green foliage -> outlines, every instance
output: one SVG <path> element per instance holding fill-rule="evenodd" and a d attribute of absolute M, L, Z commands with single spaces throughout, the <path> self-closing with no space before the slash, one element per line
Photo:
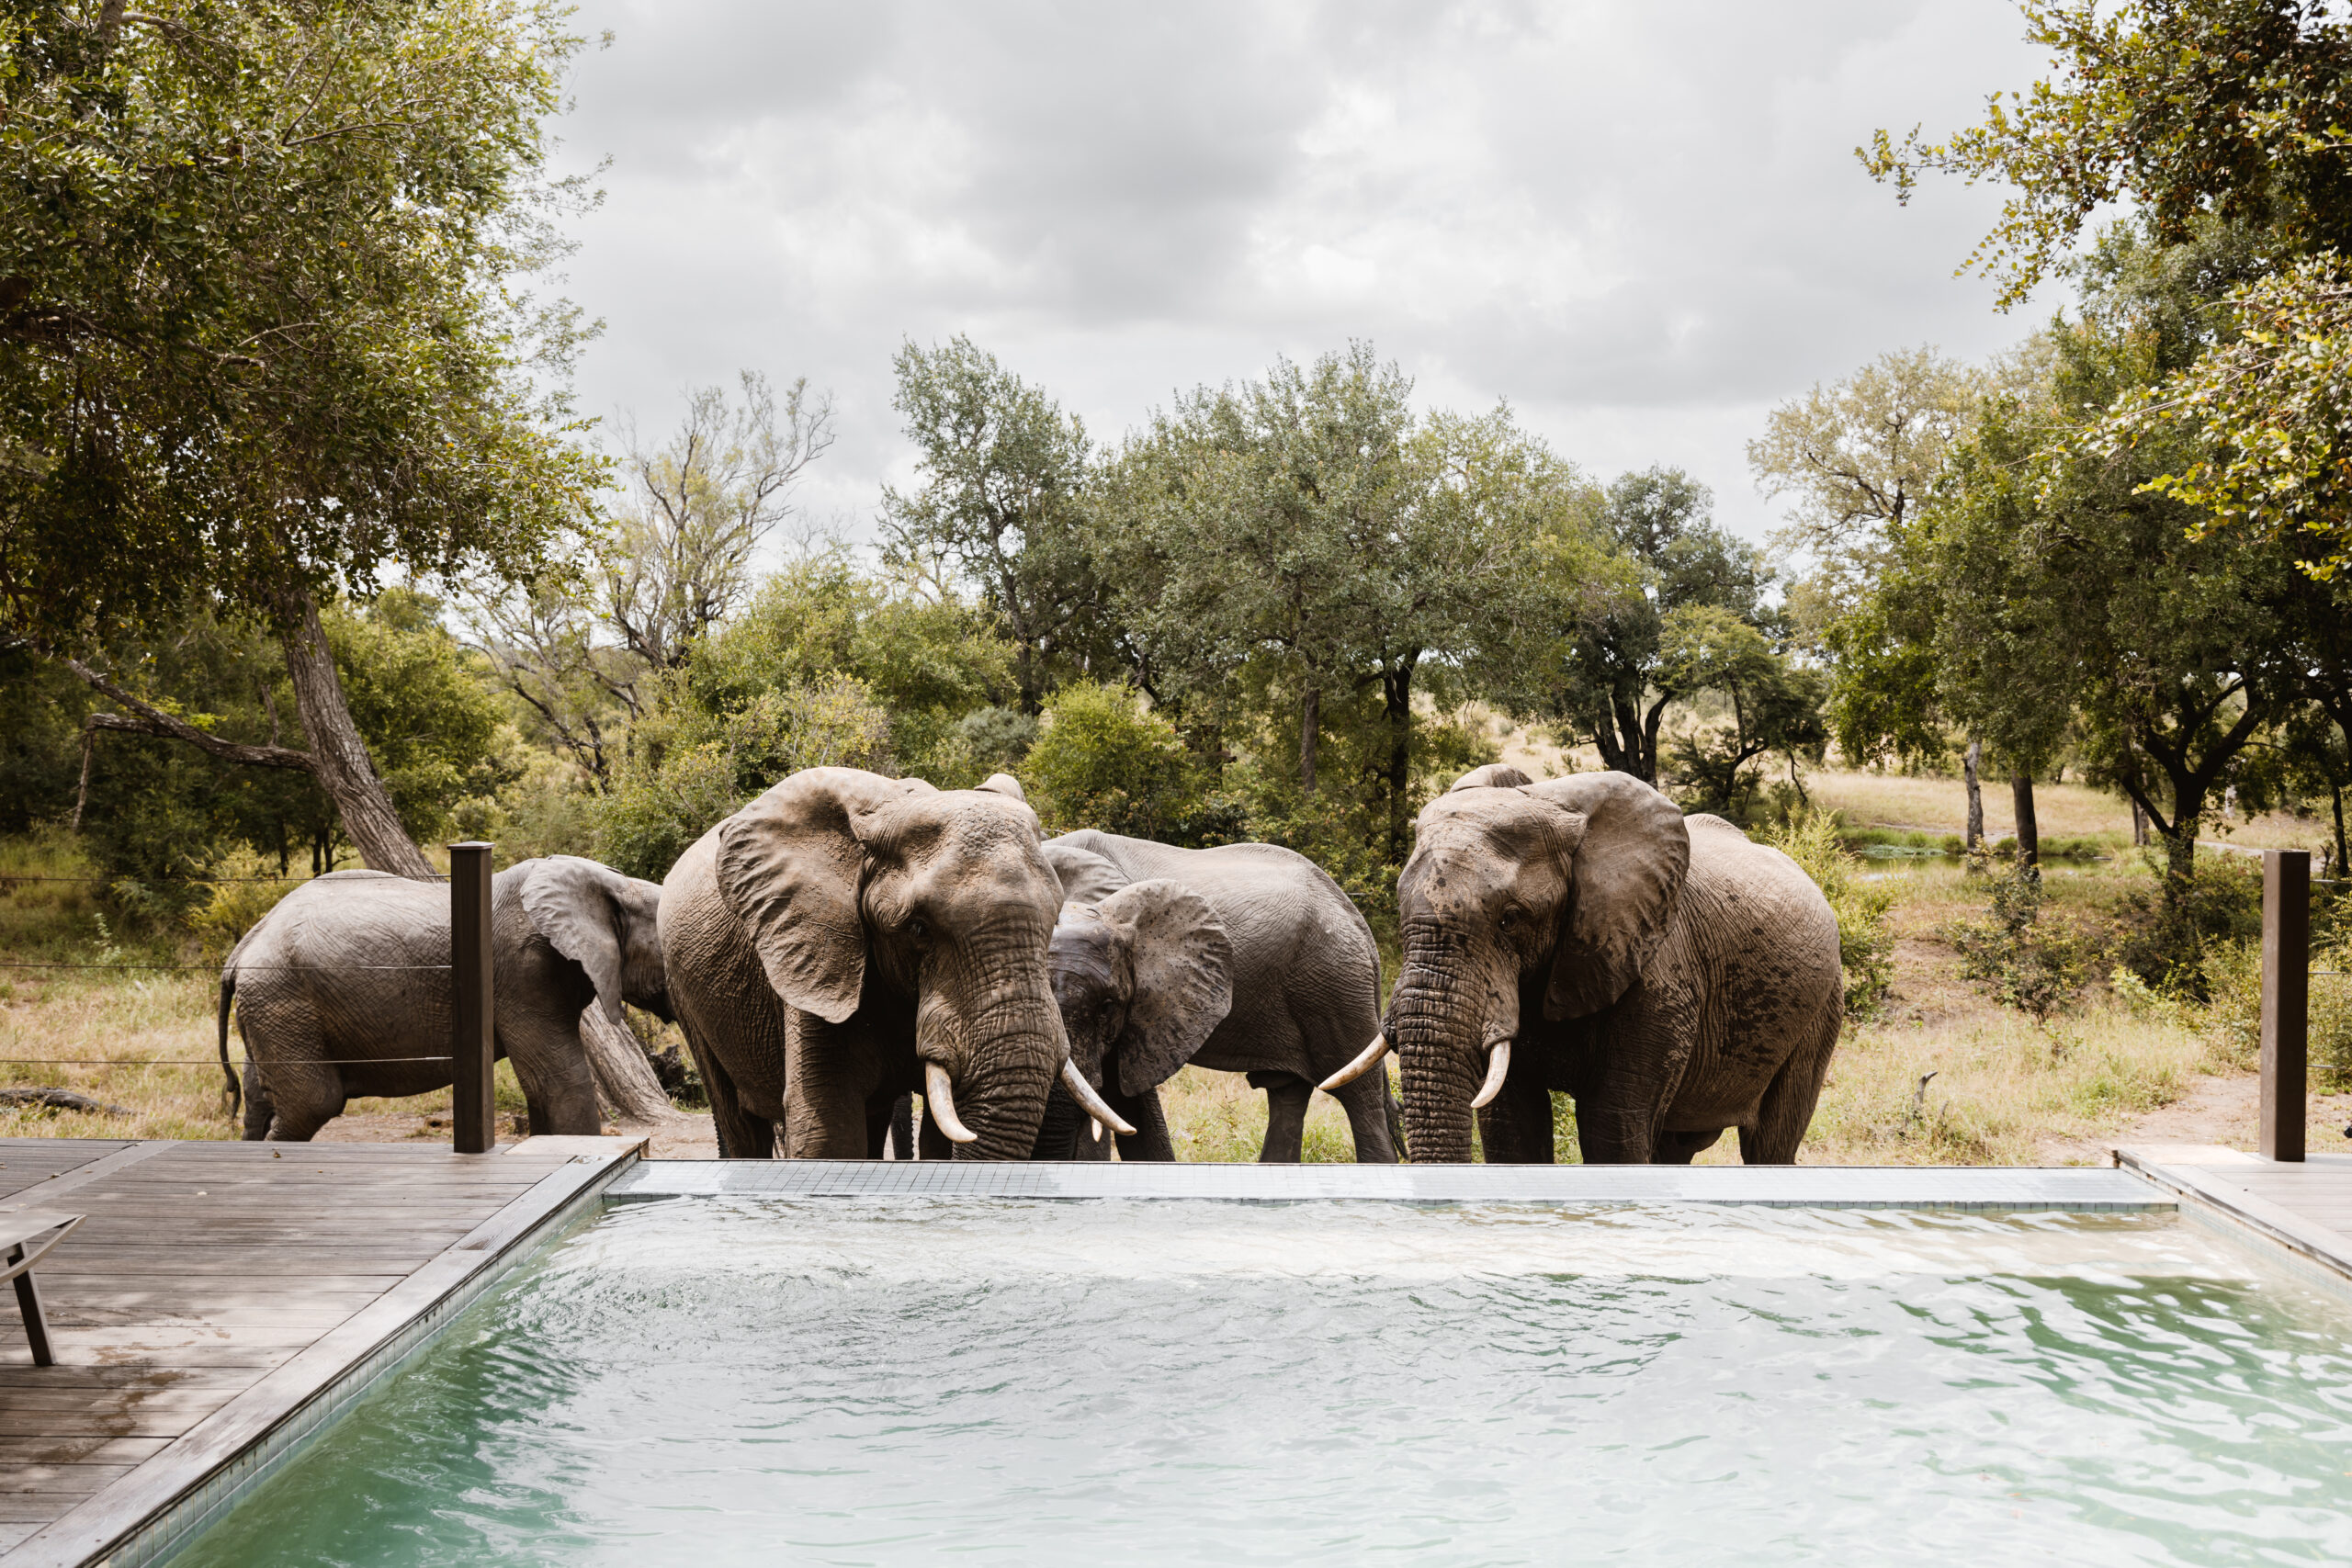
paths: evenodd
<path fill-rule="evenodd" d="M 1849 1021 L 1864 1021 L 1876 1013 L 1892 989 L 1894 937 L 1886 921 L 1894 896 L 1890 886 L 1863 881 L 1860 868 L 1846 848 L 1833 815 L 1801 811 L 1781 825 L 1757 833 L 1758 840 L 1788 854 L 1818 886 L 1837 918 L 1845 982 L 1845 1010 Z"/>
<path fill-rule="evenodd" d="M 2226 1058 L 2247 1069 L 2258 1065 L 2260 1051 L 2261 951 L 2259 940 L 2240 939 L 2210 942 L 2200 957 L 2193 987 L 2177 987 L 2174 994 L 2193 1005 L 2180 1010 L 2193 1013 L 2194 993 L 2203 993 L 2203 1020 Z M 2340 976 L 2352 973 L 2352 940 L 2341 936 L 2332 942 L 2314 942 L 2311 953 L 2308 1043 L 2312 1068 L 2337 1089 L 2352 1083 L 2352 984 Z"/>
<path fill-rule="evenodd" d="M 486 689 L 479 661 L 468 656 L 439 622 L 439 603 L 411 589 L 388 589 L 361 613 L 346 606 L 331 606 L 322 618 L 353 719 L 368 746 L 369 756 L 413 839 L 430 840 L 449 828 L 458 801 L 493 793 L 521 770 L 506 754 L 503 715 Z M 277 698 L 291 709 L 290 689 Z"/>
<path fill-rule="evenodd" d="M 2150 860 L 2151 886 L 2129 891 L 2116 901 L 2110 912 L 2118 964 L 2150 987 L 2193 998 L 2203 997 L 2205 959 L 2216 948 L 2258 938 L 2261 904 L 2259 863 L 2248 855 L 2207 856 L 2185 882 L 2173 876 L 2165 864 Z"/>
<path fill-rule="evenodd" d="M 1753 784 L 1743 784 L 1742 773 L 1751 761 L 1772 752 L 1820 761 L 1828 738 L 1822 713 L 1826 683 L 1821 673 L 1776 652 L 1754 626 L 1719 604 L 1687 604 L 1669 613 L 1661 620 L 1657 679 L 1684 694 L 1718 693 L 1728 707 L 1729 723 L 1702 725 L 1673 738 L 1667 776 L 1688 791 L 1687 805 L 1744 820 Z"/>
<path fill-rule="evenodd" d="M 535 307 L 518 279 L 559 249 L 547 222 L 573 193 L 545 179 L 542 118 L 559 107 L 565 62 L 579 44 L 555 4 L 422 5 L 411 0 L 163 6 L 158 12 L 17 0 L 0 12 L 0 265 L 9 349 L 0 371 L 0 618 L 14 628 L 67 639 L 178 615 L 193 594 L 215 594 L 240 612 L 283 626 L 339 584 L 366 593 L 390 563 L 435 572 L 470 563 L 526 572 L 595 478 L 541 387 L 558 384 L 577 333 L 567 310 Z"/>
<path fill-rule="evenodd" d="M 776 782 L 806 767 L 843 766 L 891 772 L 890 716 L 856 677 L 834 672 L 808 683 L 760 689 L 740 706 L 719 715 L 684 706 L 673 709 L 664 743 L 629 759 L 599 807 L 597 858 L 630 875 L 660 882 L 682 852 L 721 819 Z"/>
<path fill-rule="evenodd" d="M 2106 943 L 2076 925 L 2059 919 L 2044 919 L 2042 882 L 2038 868 L 2020 864 L 1997 873 L 1980 856 L 1972 864 L 1989 879 L 1991 897 L 1988 919 L 1955 922 L 1947 934 L 1961 955 L 1961 971 L 1964 977 L 1986 983 L 1998 999 L 2029 1013 L 2041 1025 L 2074 1001 L 2107 956 Z"/>
<path fill-rule="evenodd" d="M 1023 712 L 1035 714 L 1047 685 L 1087 651 L 1088 612 L 1099 594 L 1080 502 L 1092 451 L 1081 423 L 961 335 L 930 351 L 907 343 L 893 361 L 899 385 L 893 406 L 906 420 L 906 434 L 918 445 L 921 486 L 910 494 L 885 488 L 883 505 L 889 563 L 938 579 L 952 570 L 975 586 L 1013 645 L 1016 684 Z"/>
<path fill-rule="evenodd" d="M 1065 685 L 1046 701 L 1043 721 L 1020 773 L 1049 835 L 1084 828 L 1170 842 L 1186 842 L 1197 833 L 1204 803 L 1203 781 L 1175 727 L 1125 687 L 1082 680 Z"/>

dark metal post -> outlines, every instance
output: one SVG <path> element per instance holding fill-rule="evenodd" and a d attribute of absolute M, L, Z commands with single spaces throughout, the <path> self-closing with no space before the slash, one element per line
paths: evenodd
<path fill-rule="evenodd" d="M 2304 1161 L 2307 1083 L 2310 855 L 2307 851 L 2264 851 L 2260 1017 L 2260 1071 L 2259 1153 L 2275 1161 Z"/>
<path fill-rule="evenodd" d="M 29 1269 L 17 1275 L 13 1281 L 33 1362 L 36 1366 L 48 1367 L 55 1364 L 40 1296 Z M 25 1247 L 20 1245 L 9 1249 L 6 1262 L 13 1266 L 24 1259 Z"/>
<path fill-rule="evenodd" d="M 485 1153 L 495 1146 L 492 933 L 492 844 L 485 842 L 450 843 L 451 961 L 454 997 L 452 1126 L 455 1153 Z"/>

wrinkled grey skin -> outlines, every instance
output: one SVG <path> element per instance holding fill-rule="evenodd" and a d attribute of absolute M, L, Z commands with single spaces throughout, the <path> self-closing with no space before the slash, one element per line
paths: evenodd
<path fill-rule="evenodd" d="M 818 768 L 797 773 L 720 823 L 679 859 L 662 890 L 662 935 L 672 998 L 710 1097 L 722 1157 L 855 1158 L 878 1157 L 892 1100 L 922 1089 L 925 1058 L 947 1069 L 961 1119 L 977 1141 L 954 1148 L 956 1158 L 1020 1159 L 1029 1153 L 1068 1045 L 1046 972 L 1046 945 L 1062 899 L 1030 811 L 1008 778 L 978 790 L 951 791 L 847 768 Z"/>
<path fill-rule="evenodd" d="M 346 871 L 318 877 L 292 892 L 242 939 L 222 967 L 218 1015 L 220 1049 L 232 1100 L 240 1089 L 227 1057 L 231 1002 L 247 1053 L 243 1137 L 306 1142 L 353 1097 L 404 1097 L 447 1087 L 453 1082 L 450 889 L 370 871 Z M 583 858 L 560 856 L 520 862 L 492 878 L 493 1026 L 496 1054 L 512 1060 L 528 1105 L 531 1133 L 593 1136 L 603 1128 L 593 1077 L 579 1031 L 582 1012 L 594 1002 L 625 1028 L 624 1001 L 669 1018 L 657 924 L 660 888 Z"/>
<path fill-rule="evenodd" d="M 1477 1115 L 1488 1161 L 1546 1164 L 1553 1158 L 1550 1089 L 1574 1096 L 1582 1157 L 1590 1163 L 1684 1163 L 1736 1126 L 1747 1163 L 1792 1163 L 1808 1125 L 1842 1021 L 1842 977 L 1835 918 L 1818 889 L 1795 863 L 1713 816 L 1690 817 L 1629 774 L 1591 773 L 1532 784 L 1514 769 L 1477 769 L 1423 810 L 1399 892 L 1405 964 L 1388 1010 L 1388 1036 L 1402 1060 L 1406 1121 L 1417 1161 L 1465 1161 L 1471 1156 L 1471 1102 L 1487 1072 L 1490 1041 L 1514 1041 L 1502 1094 Z"/>
<path fill-rule="evenodd" d="M 1155 1088 L 1184 1064 L 1245 1074 L 1269 1095 L 1269 1119 L 1261 1160 L 1295 1163 L 1301 1157 L 1304 1121 L 1314 1086 L 1356 1057 L 1378 1032 L 1379 959 L 1368 925 L 1337 884 L 1306 858 L 1277 846 L 1245 843 L 1194 851 L 1084 829 L 1047 840 L 1044 848 L 1073 908 L 1094 907 L 1110 919 L 1067 915 L 1054 938 L 1055 984 L 1079 1069 L 1139 1133 L 1117 1141 L 1121 1159 L 1173 1158 Z M 1385 1070 L 1365 1075 L 1339 1091 L 1360 1162 L 1395 1163 L 1398 1157 Z M 1106 1157 L 1109 1142 L 1091 1139 L 1077 1105 L 1057 1087 L 1037 1158 Z M 1211 1014 L 1219 989 L 1205 978 L 1215 945 L 1200 929 L 1212 918 L 1228 949 L 1229 1009 Z M 1156 1027 L 1136 1027 L 1136 972 L 1148 971 L 1142 991 Z M 1148 983 L 1155 952 L 1163 983 Z M 1120 937 L 1121 927 L 1136 927 L 1142 940 Z"/>

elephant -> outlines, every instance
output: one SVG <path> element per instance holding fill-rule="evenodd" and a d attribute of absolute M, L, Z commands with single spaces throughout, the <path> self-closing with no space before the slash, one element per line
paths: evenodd
<path fill-rule="evenodd" d="M 365 870 L 331 873 L 301 885 L 244 934 L 222 966 L 218 1006 L 220 1055 L 232 1107 L 241 1089 L 227 1052 L 232 1003 L 247 1049 L 243 1133 L 246 1140 L 307 1141 L 354 1096 L 414 1096 L 453 1083 L 450 896 L 447 886 Z M 492 1016 L 495 1052 L 513 1061 L 534 1134 L 595 1135 L 602 1131 L 595 1077 L 582 1037 L 582 1013 L 593 1004 L 626 1035 L 624 1001 L 670 1019 L 658 931 L 659 887 L 581 857 L 559 856 L 524 860 L 492 879 Z"/>
<path fill-rule="evenodd" d="M 1272 1163 L 1301 1158 L 1305 1118 L 1315 1085 L 1356 1056 L 1379 1030 L 1379 954 L 1367 923 L 1336 882 L 1306 857 L 1278 846 L 1250 843 L 1192 850 L 1087 829 L 1048 840 L 1044 846 L 1071 908 L 1054 934 L 1055 984 L 1079 1071 L 1139 1134 L 1118 1139 L 1121 1159 L 1174 1158 L 1155 1089 L 1188 1061 L 1202 1067 L 1244 1073 L 1268 1095 L 1268 1123 L 1260 1158 Z M 1339 1089 L 1360 1162 L 1395 1163 L 1400 1156 L 1385 1073 Z M 1035 1155 L 1060 1158 L 1093 1153 L 1070 1109 L 1057 1100 Z M 1221 957 L 1230 974 L 1221 984 L 1215 976 Z"/>
<path fill-rule="evenodd" d="M 1687 1163 L 1736 1125 L 1747 1164 L 1793 1164 L 1844 1021 L 1838 923 L 1823 894 L 1795 863 L 1717 817 L 1684 814 L 1660 792 L 1623 773 L 1580 773 L 1537 783 L 1504 765 L 1469 773 L 1419 814 L 1415 848 L 1398 881 L 1404 962 L 1380 1040 L 1351 1070 L 1392 1044 L 1401 1059 L 1406 1123 L 1417 1160 L 1467 1161 L 1474 1109 L 1487 1160 L 1543 1164 L 1553 1160 L 1552 1089 L 1573 1096 L 1582 1157 L 1590 1163 Z"/>
<path fill-rule="evenodd" d="M 916 1089 L 957 1159 L 1022 1159 L 1030 1153 L 1057 1075 L 1092 1112 L 1133 1134 L 1075 1073 L 1046 960 L 1062 895 L 1017 782 L 998 774 L 975 790 L 946 790 L 850 768 L 819 767 L 794 773 L 710 829 L 673 866 L 661 893 L 661 931 L 671 997 L 707 1090 L 722 1157 L 879 1157 L 893 1099 Z"/>
<path fill-rule="evenodd" d="M 1076 1066 L 1120 1116 L 1138 1130 L 1115 1139 L 1122 1160 L 1173 1161 L 1176 1154 L 1156 1089 L 1197 1054 L 1234 1006 L 1234 949 L 1225 923 L 1209 902 L 1171 879 L 1157 878 L 1121 886 L 1097 902 L 1066 902 L 1050 941 L 1050 973 Z M 1032 1157 L 1041 1159 L 1108 1158 L 1100 1133 L 1082 1138 L 1088 1121 L 1067 1091 L 1052 1094 Z"/>

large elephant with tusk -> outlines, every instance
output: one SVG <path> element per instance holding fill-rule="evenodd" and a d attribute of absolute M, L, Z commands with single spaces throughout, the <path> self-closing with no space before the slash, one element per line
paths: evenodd
<path fill-rule="evenodd" d="M 1792 1163 L 1806 1132 L 1842 1021 L 1842 976 L 1837 920 L 1818 888 L 1794 863 L 1713 816 L 1686 817 L 1657 791 L 1623 773 L 1587 773 L 1537 783 L 1498 764 L 1470 773 L 1424 809 L 1399 886 L 1404 965 L 1388 1008 L 1386 1036 L 1401 1057 L 1406 1122 L 1417 1160 L 1467 1161 L 1474 1111 L 1488 1161 L 1545 1163 L 1553 1159 L 1551 1089 L 1573 1095 L 1583 1159 L 1596 1163 L 1685 1163 L 1736 1126 L 1747 1163 Z"/>
<path fill-rule="evenodd" d="M 1368 925 L 1340 887 L 1308 859 L 1281 846 L 1249 843 L 1193 850 L 1084 829 L 1047 840 L 1044 847 L 1069 902 L 1053 939 L 1053 974 L 1079 1072 L 1138 1134 L 1117 1140 L 1121 1159 L 1174 1158 L 1156 1088 L 1186 1064 L 1244 1074 L 1269 1097 L 1261 1161 L 1299 1161 L 1306 1112 L 1315 1086 L 1360 1055 L 1378 1030 L 1379 955 Z M 1349 1121 L 1359 1162 L 1395 1163 L 1400 1157 L 1385 1072 L 1333 1084 Z M 1036 1152 L 1039 1158 L 1068 1158 L 1102 1152 L 1085 1134 L 1078 1102 L 1057 1094 Z"/>
<path fill-rule="evenodd" d="M 722 1156 L 860 1158 L 879 1156 L 892 1100 L 916 1089 L 958 1158 L 1021 1159 L 1031 1152 L 1055 1078 L 1080 1085 L 1046 972 L 1047 944 L 1062 898 L 1017 783 L 999 775 L 979 789 L 949 791 L 847 768 L 817 768 L 795 773 L 712 829 L 674 865 L 662 890 L 661 935 L 673 1004 L 707 1088 Z M 1091 1110 L 1133 1132 L 1088 1090 Z"/>

